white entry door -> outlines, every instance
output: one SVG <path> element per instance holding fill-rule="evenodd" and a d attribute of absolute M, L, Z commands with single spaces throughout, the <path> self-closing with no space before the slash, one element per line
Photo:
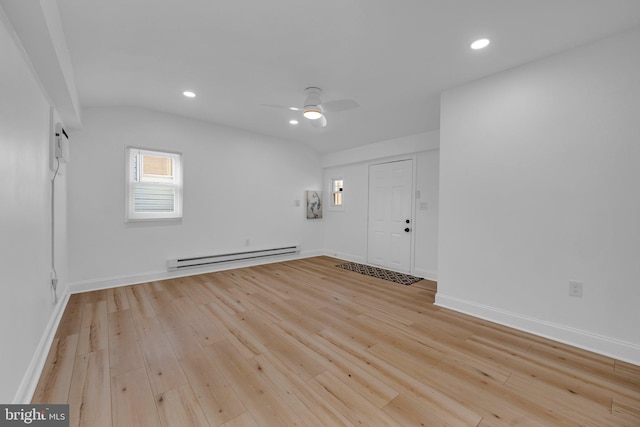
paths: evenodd
<path fill-rule="evenodd" d="M 368 229 L 368 263 L 392 270 L 401 272 L 410 273 L 411 267 L 411 242 L 413 225 L 412 216 L 412 198 L 413 160 L 400 161 L 373 165 L 369 166 L 369 206 Z"/>

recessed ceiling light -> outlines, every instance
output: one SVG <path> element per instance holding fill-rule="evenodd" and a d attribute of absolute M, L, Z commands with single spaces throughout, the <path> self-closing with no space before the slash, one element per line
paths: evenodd
<path fill-rule="evenodd" d="M 289 123 L 292 125 L 297 125 L 299 123 L 298 120 L 292 119 L 294 120 L 290 120 Z"/>
<path fill-rule="evenodd" d="M 471 48 L 475 50 L 482 49 L 486 47 L 490 44 L 490 40 L 485 38 L 474 41 L 470 46 Z"/>
<path fill-rule="evenodd" d="M 194 92 L 190 91 L 184 91 L 183 94 L 185 97 L 192 98 L 196 97 L 196 94 Z"/>

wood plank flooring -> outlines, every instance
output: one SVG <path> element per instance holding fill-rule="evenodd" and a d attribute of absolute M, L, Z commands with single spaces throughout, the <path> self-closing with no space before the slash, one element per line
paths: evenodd
<path fill-rule="evenodd" d="M 341 260 L 319 257 L 72 295 L 58 329 L 32 403 L 70 403 L 70 426 L 228 426 L 565 426 L 640 426 L 640 367 L 433 306 L 436 284 L 425 280 L 407 287 L 334 267 Z"/>

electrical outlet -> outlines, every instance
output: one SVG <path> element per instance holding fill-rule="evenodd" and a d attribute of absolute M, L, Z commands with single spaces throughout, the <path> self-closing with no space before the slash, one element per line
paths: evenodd
<path fill-rule="evenodd" d="M 569 296 L 576 297 L 582 297 L 583 295 L 583 282 L 575 281 L 569 281 Z"/>

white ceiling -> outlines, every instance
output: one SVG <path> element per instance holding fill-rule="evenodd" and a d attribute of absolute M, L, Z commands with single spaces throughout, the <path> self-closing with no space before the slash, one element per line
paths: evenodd
<path fill-rule="evenodd" d="M 200 119 L 286 139 L 304 142 L 324 153 L 439 128 L 439 94 L 446 89 L 631 28 L 640 23 L 640 0 L 333 0 L 313 1 L 305 0 L 57 0 L 73 68 L 78 95 L 83 106 L 137 106 Z M 316 130 L 303 120 L 295 127 L 287 122 L 300 113 L 259 107 L 264 104 L 300 105 L 307 85 L 324 88 L 324 99 L 355 98 L 362 108 L 328 115 L 328 127 Z M 470 51 L 469 44 L 479 37 L 489 37 L 493 43 L 483 51 Z M 180 94 L 188 89 L 197 93 L 196 99 L 187 99 Z"/>

